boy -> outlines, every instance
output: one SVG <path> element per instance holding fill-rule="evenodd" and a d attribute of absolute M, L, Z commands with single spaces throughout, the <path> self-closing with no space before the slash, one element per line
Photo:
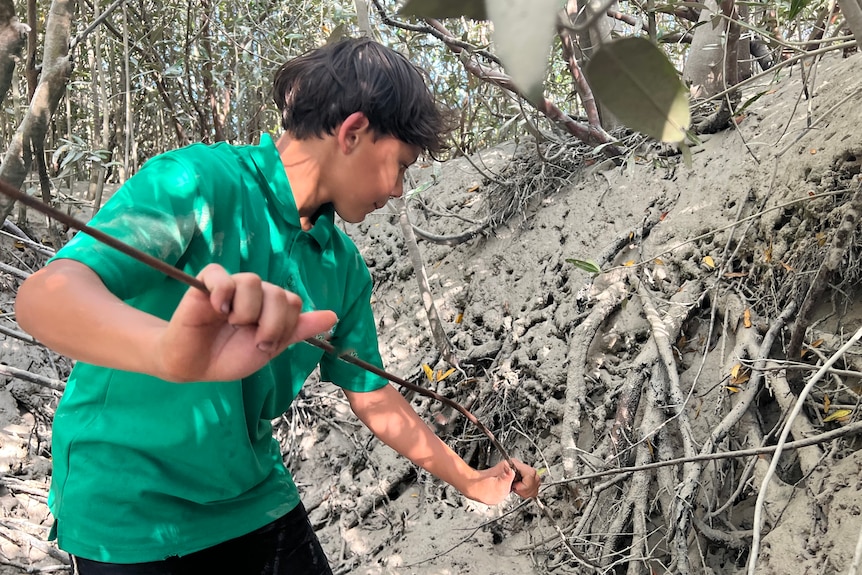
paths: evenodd
<path fill-rule="evenodd" d="M 397 390 L 378 377 L 327 356 L 300 340 L 328 331 L 337 349 L 353 349 L 364 359 L 381 366 L 370 303 L 371 277 L 354 244 L 334 226 L 334 214 L 355 223 L 402 192 L 403 174 L 423 150 L 439 151 L 443 121 L 418 70 L 397 53 L 365 39 L 341 41 L 285 63 L 275 77 L 274 94 L 285 132 L 275 143 L 265 134 L 259 146 L 195 145 L 151 159 L 104 207 L 90 224 L 203 280 L 211 295 L 184 286 L 81 233 L 20 287 L 16 305 L 18 324 L 55 350 L 78 360 L 55 416 L 53 442 L 54 469 L 50 501 L 59 545 L 73 556 L 78 574 L 269 573 L 331 573 L 271 431 L 270 421 L 287 410 L 309 373 L 319 364 L 322 378 L 342 387 L 355 414 L 386 444 L 472 499 L 495 505 L 512 490 L 524 497 L 536 496 L 539 483 L 535 469 L 516 461 L 521 481 L 505 462 L 482 472 L 471 468 L 430 431 Z"/>

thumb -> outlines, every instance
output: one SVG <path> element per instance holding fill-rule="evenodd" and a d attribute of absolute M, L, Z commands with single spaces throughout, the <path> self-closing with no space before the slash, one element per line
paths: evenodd
<path fill-rule="evenodd" d="M 337 317 L 335 313 L 331 311 L 313 311 L 300 314 L 293 332 L 288 341 L 288 345 L 298 342 L 328 331 L 337 323 Z"/>

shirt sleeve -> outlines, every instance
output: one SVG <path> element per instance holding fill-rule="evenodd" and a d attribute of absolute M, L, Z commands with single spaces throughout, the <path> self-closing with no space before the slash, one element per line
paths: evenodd
<path fill-rule="evenodd" d="M 175 266 L 185 252 L 197 228 L 196 200 L 199 196 L 196 177 L 184 164 L 169 157 L 161 156 L 147 162 L 143 168 L 115 193 L 88 225 L 167 263 Z M 98 274 L 109 290 L 122 299 L 127 300 L 164 280 L 163 274 L 80 231 L 53 259 L 73 259 L 86 265 Z"/>
<path fill-rule="evenodd" d="M 357 281 L 355 286 L 347 285 L 347 292 L 358 294 L 339 316 L 338 322 L 330 342 L 341 353 L 351 355 L 382 369 L 383 365 L 379 351 L 376 324 L 370 302 L 372 287 L 372 279 L 358 252 L 355 256 L 357 269 Z M 388 381 L 381 377 L 353 365 L 324 354 L 320 362 L 321 380 L 330 381 L 341 387 L 350 391 L 361 392 L 373 391 L 387 385 Z"/>

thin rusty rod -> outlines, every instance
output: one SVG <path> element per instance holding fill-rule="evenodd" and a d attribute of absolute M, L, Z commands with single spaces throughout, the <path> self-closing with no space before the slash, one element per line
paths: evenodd
<path fill-rule="evenodd" d="M 118 239 L 90 226 L 71 216 L 15 188 L 3 180 L 0 180 L 0 192 L 74 229 L 80 231 L 138 261 L 180 282 L 209 294 L 210 292 L 202 281 Z M 387 372 L 367 362 L 348 354 L 342 354 L 328 342 L 315 338 L 307 338 L 304 342 L 323 351 L 339 360 L 353 365 L 415 392 L 438 401 L 456 410 L 463 415 L 485 435 L 514 470 L 515 466 L 507 451 L 488 428 L 466 408 L 453 400 Z"/>

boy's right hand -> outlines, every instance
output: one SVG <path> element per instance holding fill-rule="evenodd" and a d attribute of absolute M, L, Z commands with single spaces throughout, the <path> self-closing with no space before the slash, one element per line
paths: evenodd
<path fill-rule="evenodd" d="M 219 265 L 210 264 L 197 276 L 210 290 L 209 296 L 198 289 L 190 288 L 184 296 L 159 340 L 157 347 L 159 378 L 177 382 L 212 381 L 226 381 L 248 376 L 260 369 L 289 345 L 329 330 L 338 320 L 332 311 L 301 312 L 302 303 L 299 296 L 270 283 L 264 282 L 255 274 L 243 273 L 231 275 Z"/>

